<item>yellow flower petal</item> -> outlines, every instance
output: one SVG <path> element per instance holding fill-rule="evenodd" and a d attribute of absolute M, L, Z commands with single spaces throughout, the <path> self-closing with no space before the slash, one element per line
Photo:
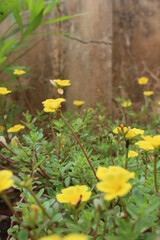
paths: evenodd
<path fill-rule="evenodd" d="M 0 173 L 0 192 L 1 192 L 13 186 L 14 182 L 12 178 L 13 174 L 11 171 L 7 170 L 1 170 Z"/>
<path fill-rule="evenodd" d="M 148 82 L 148 78 L 144 77 L 142 77 L 138 79 L 138 83 L 141 85 L 146 85 Z"/>
<path fill-rule="evenodd" d="M 5 95 L 12 92 L 13 91 L 8 90 L 6 87 L 0 87 L 0 95 Z"/>
<path fill-rule="evenodd" d="M 79 107 L 83 105 L 85 102 L 84 101 L 74 100 L 73 103 L 74 105 Z"/>
<path fill-rule="evenodd" d="M 8 133 L 11 133 L 18 132 L 26 127 L 20 124 L 17 125 L 15 125 L 7 130 Z"/>
<path fill-rule="evenodd" d="M 79 201 L 82 202 L 88 201 L 90 199 L 91 193 L 92 192 L 88 191 L 88 187 L 85 185 L 79 186 L 81 185 L 77 185 L 75 186 L 71 186 L 62 190 L 61 192 L 62 192 L 61 194 L 57 194 L 56 197 L 58 202 L 63 203 L 70 203 L 72 205 L 76 205 Z"/>
<path fill-rule="evenodd" d="M 19 69 L 15 69 L 13 73 L 15 75 L 20 76 L 25 74 L 26 72 L 23 70 Z"/>

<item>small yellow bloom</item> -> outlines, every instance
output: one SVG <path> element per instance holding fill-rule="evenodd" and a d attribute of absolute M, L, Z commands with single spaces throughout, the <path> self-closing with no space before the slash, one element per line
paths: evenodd
<path fill-rule="evenodd" d="M 70 234 L 62 238 L 62 240 L 88 240 L 88 237 L 86 235 L 82 234 Z"/>
<path fill-rule="evenodd" d="M 92 192 L 88 191 L 88 187 L 85 185 L 79 186 L 81 185 L 77 185 L 75 186 L 71 186 L 62 190 L 61 192 L 62 192 L 61 194 L 57 194 L 56 197 L 58 202 L 63 203 L 68 203 L 72 205 L 77 205 L 78 203 L 88 201 L 90 199 L 91 193 Z"/>
<path fill-rule="evenodd" d="M 155 149 L 160 147 L 160 135 L 156 135 L 156 136 L 151 137 L 153 136 L 143 136 L 143 138 L 145 141 L 150 143 L 153 147 Z"/>
<path fill-rule="evenodd" d="M 15 69 L 13 73 L 15 75 L 20 76 L 25 74 L 26 72 L 23 70 L 19 69 Z"/>
<path fill-rule="evenodd" d="M 1 124 L 0 126 L 0 131 L 3 131 L 4 129 L 4 128 Z"/>
<path fill-rule="evenodd" d="M 148 82 L 148 78 L 144 77 L 142 77 L 138 79 L 138 84 L 141 85 L 146 85 Z"/>
<path fill-rule="evenodd" d="M 61 87 L 70 86 L 71 85 L 70 80 L 64 80 L 56 79 L 52 81 L 57 84 L 57 85 Z"/>
<path fill-rule="evenodd" d="M 73 103 L 74 105 L 79 107 L 83 105 L 85 102 L 84 101 L 74 100 Z"/>
<path fill-rule="evenodd" d="M 5 95 L 12 92 L 13 91 L 8 90 L 6 87 L 0 87 L 0 95 Z"/>
<path fill-rule="evenodd" d="M 153 95 L 154 92 L 152 91 L 144 91 L 143 94 L 148 97 L 151 97 L 149 96 Z"/>
<path fill-rule="evenodd" d="M 1 170 L 0 173 L 0 192 L 1 192 L 13 186 L 14 182 L 12 178 L 13 174 L 11 171 L 7 170 Z"/>
<path fill-rule="evenodd" d="M 44 107 L 44 111 L 47 112 L 55 112 L 57 109 L 61 107 L 61 103 L 67 101 L 63 98 L 59 98 L 57 99 L 48 99 L 42 102 L 42 103 Z"/>
<path fill-rule="evenodd" d="M 137 157 L 138 155 L 138 153 L 134 151 L 129 151 L 128 155 L 128 159 L 129 158 Z"/>
<path fill-rule="evenodd" d="M 20 124 L 16 124 L 18 125 L 15 125 L 7 130 L 8 133 L 13 133 L 18 132 L 26 127 Z"/>
<path fill-rule="evenodd" d="M 110 166 L 110 167 L 105 169 L 105 168 L 100 167 L 100 170 L 98 167 L 97 173 L 97 177 L 102 181 L 97 184 L 97 189 L 105 193 L 104 198 L 104 199 L 109 201 L 117 197 L 120 197 L 125 195 L 129 192 L 132 187 L 132 185 L 128 182 L 130 178 L 134 178 L 135 174 L 134 172 L 130 172 L 120 167 L 116 166 Z"/>
<path fill-rule="evenodd" d="M 137 145 L 142 149 L 145 151 L 155 150 L 154 149 L 154 148 L 150 142 L 146 141 L 139 141 L 134 144 Z"/>
<path fill-rule="evenodd" d="M 122 135 L 123 136 L 127 139 L 128 139 L 128 140 L 133 138 L 139 135 L 143 135 L 144 134 L 144 130 L 139 129 L 135 128 L 125 127 L 121 128 L 123 127 L 115 127 L 117 128 L 113 129 L 113 133 Z"/>
<path fill-rule="evenodd" d="M 64 237 L 61 237 L 57 235 L 52 235 L 40 238 L 40 240 L 88 240 L 88 239 L 87 235 L 81 234 L 70 234 Z"/>
<path fill-rule="evenodd" d="M 127 100 L 129 101 L 125 101 L 120 105 L 125 108 L 132 106 L 130 105 L 132 105 L 131 101 Z"/>

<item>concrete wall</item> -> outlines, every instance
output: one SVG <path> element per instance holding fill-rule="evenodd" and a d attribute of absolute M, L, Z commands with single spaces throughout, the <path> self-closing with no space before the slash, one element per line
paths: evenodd
<path fill-rule="evenodd" d="M 141 99 L 143 102 L 143 88 L 137 84 L 137 79 L 142 76 L 145 76 L 149 78 L 149 84 L 145 87 L 149 90 L 153 90 L 154 94 L 153 98 L 156 106 L 159 97 L 160 89 L 160 64 L 159 66 L 160 58 L 160 0 L 114 0 L 113 3 L 113 71 L 113 91 L 115 97 L 120 95 L 120 93 L 122 97 L 129 97 L 134 103 L 135 109 L 138 109 L 140 104 Z M 123 89 L 117 87 L 119 86 L 123 86 Z"/>

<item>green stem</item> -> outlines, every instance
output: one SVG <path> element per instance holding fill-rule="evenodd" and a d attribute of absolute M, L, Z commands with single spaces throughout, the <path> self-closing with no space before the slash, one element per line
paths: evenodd
<path fill-rule="evenodd" d="M 2 117 L 2 119 L 4 124 L 4 128 L 7 139 L 9 139 L 8 133 L 7 130 L 7 126 L 4 114 L 4 111 L 1 103 L 0 102 L 0 106 Z"/>
<path fill-rule="evenodd" d="M 51 219 L 51 218 L 48 213 L 47 213 L 45 209 L 39 200 L 31 189 L 27 187 L 27 189 L 32 196 L 35 200 L 39 206 L 42 210 L 45 215 L 50 219 Z"/>
<path fill-rule="evenodd" d="M 29 100 L 25 92 L 20 80 L 18 76 L 17 78 L 16 78 L 20 87 L 25 100 L 27 104 L 29 109 L 30 109 L 31 113 L 34 114 L 34 112 Z"/>
<path fill-rule="evenodd" d="M 154 180 L 156 192 L 158 193 L 158 189 L 157 180 L 157 155 L 155 155 L 154 158 Z"/>
<path fill-rule="evenodd" d="M 96 240 L 97 238 L 97 232 L 100 224 L 101 216 L 101 212 L 102 211 L 98 210 L 98 218 L 97 222 L 96 227 L 92 235 L 93 235 L 93 240 Z"/>
<path fill-rule="evenodd" d="M 128 155 L 129 147 L 129 143 L 126 139 L 126 152 L 125 165 L 125 169 L 128 169 Z"/>
<path fill-rule="evenodd" d="M 147 180 L 147 163 L 148 161 L 147 154 L 146 152 L 145 161 L 145 180 Z"/>
<path fill-rule="evenodd" d="M 114 162 L 112 148 L 112 142 L 110 142 L 110 155 L 112 163 L 113 167 L 114 166 Z"/>
<path fill-rule="evenodd" d="M 81 149 L 84 154 L 85 157 L 88 162 L 88 164 L 89 164 L 92 171 L 98 182 L 98 179 L 96 175 L 96 173 L 87 155 L 84 149 L 75 133 L 72 128 L 67 121 L 61 111 L 61 116 L 67 126 L 76 140 L 79 145 Z"/>

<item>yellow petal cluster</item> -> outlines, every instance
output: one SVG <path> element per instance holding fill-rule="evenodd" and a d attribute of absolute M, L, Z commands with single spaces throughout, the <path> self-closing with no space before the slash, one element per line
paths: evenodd
<path fill-rule="evenodd" d="M 131 106 L 132 105 L 131 101 L 125 101 L 120 105 L 124 108 L 126 108 Z"/>
<path fill-rule="evenodd" d="M 153 136 L 143 136 L 143 139 L 147 142 L 148 142 L 152 145 L 154 149 L 156 149 L 160 147 L 160 135 L 156 135 L 156 136 L 151 137 Z"/>
<path fill-rule="evenodd" d="M 120 167 L 116 166 L 110 166 L 109 168 L 99 167 L 96 174 L 99 180 L 101 180 L 97 185 L 98 190 L 99 190 L 105 193 L 104 198 L 104 199 L 109 201 L 117 197 L 121 197 L 125 195 L 129 192 L 132 187 L 132 186 L 129 182 L 128 183 L 129 179 L 134 178 L 135 174 L 134 172 L 130 172 Z"/>
<path fill-rule="evenodd" d="M 138 84 L 141 85 L 146 85 L 148 82 L 148 78 L 144 77 L 142 77 L 138 79 Z"/>
<path fill-rule="evenodd" d="M 20 76 L 25 74 L 26 72 L 23 70 L 19 69 L 15 69 L 13 73 L 15 75 Z"/>
<path fill-rule="evenodd" d="M 40 238 L 40 240 L 88 240 L 88 239 L 87 235 L 81 234 L 70 234 L 64 237 L 60 237 L 60 236 L 53 234 L 55 235 L 52 235 Z"/>
<path fill-rule="evenodd" d="M 77 205 L 78 202 L 84 202 L 89 200 L 91 195 L 91 193 L 92 192 L 88 191 L 88 187 L 85 185 L 78 185 L 74 186 L 71 186 L 62 190 L 61 192 L 62 192 L 61 194 L 57 194 L 56 197 L 58 202 L 63 203 L 68 203 L 72 205 Z"/>
<path fill-rule="evenodd" d="M 145 151 L 155 150 L 154 149 L 154 148 L 150 142 L 144 141 L 139 141 L 134 144 L 137 145 L 142 149 Z"/>
<path fill-rule="evenodd" d="M 63 98 L 59 98 L 57 99 L 48 99 L 42 102 L 42 103 L 44 107 L 44 111 L 47 112 L 55 112 L 57 109 L 61 107 L 61 103 L 67 101 Z"/>
<path fill-rule="evenodd" d="M 18 125 L 15 125 L 7 130 L 8 133 L 13 133 L 18 132 L 26 127 L 20 124 L 16 124 Z"/>
<path fill-rule="evenodd" d="M 5 95 L 12 92 L 13 91 L 8 90 L 6 87 L 0 87 L 0 95 Z"/>
<path fill-rule="evenodd" d="M 12 178 L 13 174 L 11 171 L 7 170 L 1 170 L 0 173 L 0 192 L 1 192 L 13 186 L 14 182 Z"/>
<path fill-rule="evenodd" d="M 80 107 L 81 106 L 85 103 L 84 101 L 74 100 L 73 103 L 73 105 Z"/>
<path fill-rule="evenodd" d="M 56 79 L 52 81 L 55 83 L 60 87 L 70 86 L 71 85 L 70 80 L 64 80 Z"/>
<path fill-rule="evenodd" d="M 128 158 L 137 157 L 138 155 L 138 153 L 134 151 L 129 151 L 128 156 Z"/>
<path fill-rule="evenodd" d="M 144 130 L 139 129 L 135 128 L 127 127 L 115 127 L 117 128 L 113 129 L 113 133 L 118 134 L 125 136 L 126 140 L 127 138 L 128 140 L 133 138 L 139 135 L 143 135 L 144 134 Z"/>
<path fill-rule="evenodd" d="M 99 167 L 96 174 L 97 174 L 98 179 L 101 180 L 97 185 L 98 190 L 99 190 L 105 193 L 104 198 L 104 199 L 109 201 L 117 197 L 121 197 L 125 195 L 129 192 L 132 187 L 132 186 L 129 182 L 128 183 L 129 179 L 134 178 L 135 174 L 134 172 L 130 172 L 120 167 L 116 166 L 110 166 L 109 168 Z"/>
<path fill-rule="evenodd" d="M 148 97 L 152 95 L 153 95 L 154 92 L 152 91 L 144 91 L 143 94 Z"/>

